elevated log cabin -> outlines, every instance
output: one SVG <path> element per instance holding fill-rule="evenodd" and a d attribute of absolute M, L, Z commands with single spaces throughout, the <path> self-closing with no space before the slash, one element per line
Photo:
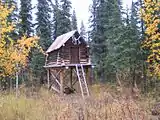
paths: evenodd
<path fill-rule="evenodd" d="M 89 47 L 83 37 L 82 38 L 78 32 L 79 31 L 74 30 L 74 31 L 69 32 L 58 37 L 56 39 L 51 45 L 46 52 L 46 59 L 45 66 L 43 66 L 47 69 L 48 83 L 48 87 L 59 93 L 63 94 L 64 93 L 66 89 L 75 90 L 74 85 L 77 83 L 79 83 L 79 87 L 83 97 L 86 95 L 89 95 L 88 84 L 91 84 L 91 70 L 92 66 L 90 57 L 89 52 Z"/>
<path fill-rule="evenodd" d="M 46 65 L 53 65 L 57 66 L 60 65 L 83 64 L 92 64 L 90 63 L 89 52 L 89 48 L 86 42 L 80 35 L 78 32 L 79 31 L 72 31 L 57 37 L 57 38 L 53 43 L 48 49 L 46 52 L 48 55 L 46 61 Z"/>

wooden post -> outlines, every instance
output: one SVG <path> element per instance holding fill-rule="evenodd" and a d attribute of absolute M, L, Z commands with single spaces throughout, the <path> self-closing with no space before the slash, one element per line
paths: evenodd
<path fill-rule="evenodd" d="M 50 71 L 51 70 L 47 69 L 47 76 L 48 88 L 50 87 L 50 77 L 49 74 L 50 76 Z"/>
<path fill-rule="evenodd" d="M 60 85 L 61 83 L 60 90 L 60 94 L 63 95 L 63 90 L 64 92 L 63 87 L 63 81 L 64 83 L 63 78 L 63 71 L 64 73 L 63 69 L 60 73 Z"/>
<path fill-rule="evenodd" d="M 72 78 L 73 68 L 71 68 L 70 71 L 70 87 L 73 88 Z"/>

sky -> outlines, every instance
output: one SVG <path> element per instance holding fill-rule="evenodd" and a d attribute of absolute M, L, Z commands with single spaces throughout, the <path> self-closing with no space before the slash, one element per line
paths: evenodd
<path fill-rule="evenodd" d="M 92 0 L 71 0 L 73 9 L 75 9 L 78 21 L 78 26 L 80 26 L 82 19 L 84 23 L 86 27 L 87 30 L 88 24 L 88 20 L 90 16 L 89 9 L 90 4 L 91 6 Z M 132 2 L 132 0 L 122 0 L 124 9 L 127 5 L 130 9 L 130 7 Z"/>

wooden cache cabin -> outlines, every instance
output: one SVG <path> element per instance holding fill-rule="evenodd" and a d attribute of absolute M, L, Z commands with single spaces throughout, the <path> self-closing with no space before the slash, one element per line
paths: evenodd
<path fill-rule="evenodd" d="M 57 37 L 57 38 L 48 49 L 46 52 L 48 55 L 46 60 L 46 64 L 47 66 L 50 65 L 56 66 L 61 65 L 84 64 L 92 64 L 90 63 L 89 52 L 89 48 L 86 42 L 80 35 L 78 32 L 79 31 L 72 31 Z"/>
<path fill-rule="evenodd" d="M 74 91 L 76 90 L 74 87 L 77 82 L 78 84 L 83 97 L 86 95 L 89 95 L 88 84 L 91 84 L 91 70 L 92 66 L 90 57 L 89 52 L 89 47 L 83 37 L 81 37 L 78 31 L 74 30 L 74 31 L 69 32 L 58 37 L 56 39 L 51 45 L 46 52 L 46 59 L 45 66 L 43 66 L 47 69 L 48 83 L 48 87 L 61 94 L 66 93 L 65 89 L 66 90 Z"/>

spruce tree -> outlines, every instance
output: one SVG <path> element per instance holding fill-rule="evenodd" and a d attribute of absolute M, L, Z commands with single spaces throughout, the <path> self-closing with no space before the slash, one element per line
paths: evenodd
<path fill-rule="evenodd" d="M 75 10 L 73 10 L 72 19 L 72 25 L 71 23 L 72 27 L 72 30 L 77 30 L 77 19 Z"/>
<path fill-rule="evenodd" d="M 89 36 L 88 36 L 91 43 L 94 43 L 96 34 L 97 24 L 97 19 L 96 21 L 97 17 L 97 13 L 98 1 L 96 0 L 92 0 L 92 5 L 90 9 L 91 15 L 89 19 L 90 25 L 91 26 L 89 26 L 91 30 L 89 32 Z M 92 52 L 94 47 L 90 47 L 92 48 Z M 92 56 L 94 55 L 93 53 Z"/>
<path fill-rule="evenodd" d="M 93 0 L 92 11 L 91 21 L 91 25 L 92 31 L 90 32 L 92 41 L 91 44 L 92 53 L 93 57 L 93 61 L 95 62 L 97 71 L 97 75 L 100 76 L 100 79 L 103 80 L 105 79 L 105 67 L 104 69 L 105 63 L 105 59 L 107 52 L 106 39 L 105 32 L 106 30 L 105 25 L 109 24 L 108 23 L 108 18 L 107 20 L 108 15 L 107 10 L 107 2 L 104 0 Z"/>
<path fill-rule="evenodd" d="M 53 24 L 54 22 L 53 27 L 54 34 L 53 35 L 54 39 L 57 39 L 55 38 L 62 34 L 61 32 L 61 28 L 62 14 L 62 9 L 61 11 L 60 6 L 58 0 L 55 0 L 55 4 L 52 3 L 53 13 Z"/>
<path fill-rule="evenodd" d="M 140 57 L 140 44 L 138 26 L 138 19 L 137 12 L 138 12 L 136 8 L 135 3 L 133 3 L 131 11 L 131 18 L 129 13 L 127 9 L 125 22 L 126 23 L 122 24 L 120 14 L 118 16 L 115 12 L 114 15 L 116 15 L 112 21 L 113 24 L 109 24 L 111 25 L 115 28 L 109 30 L 112 30 L 110 31 L 116 34 L 110 34 L 112 39 L 111 44 L 111 49 L 109 49 L 110 56 L 107 56 L 110 60 L 109 64 L 114 68 L 113 71 L 114 73 L 115 71 L 115 75 L 120 72 L 123 72 L 128 73 L 128 76 L 129 74 L 132 81 L 132 86 L 135 81 L 135 78 L 136 74 L 135 74 L 139 69 L 141 60 Z M 116 21 L 115 17 L 116 18 L 118 19 Z"/>
<path fill-rule="evenodd" d="M 144 21 L 141 17 L 140 22 L 140 31 L 141 35 L 140 36 L 140 40 L 143 42 L 145 39 L 145 28 Z M 147 70 L 147 66 L 146 62 L 142 62 L 143 66 L 143 76 L 142 74 L 144 82 L 146 82 L 147 78 L 147 73 L 146 68 Z M 141 53 L 142 53 L 143 61 L 146 61 L 147 59 L 148 50 L 143 49 Z M 139 9 L 143 9 L 144 2 L 143 4 L 144 1 L 142 0 L 138 0 Z"/>
<path fill-rule="evenodd" d="M 115 80 L 117 72 L 118 72 L 119 66 L 120 64 L 118 63 L 119 59 L 119 55 L 121 51 L 117 51 L 120 50 L 121 46 L 120 47 L 120 42 L 121 42 L 123 38 L 121 37 L 124 31 L 123 30 L 122 15 L 121 8 L 121 1 L 119 0 L 108 0 L 107 4 L 108 14 L 108 22 L 105 26 L 106 30 L 105 33 L 106 39 L 106 43 L 108 50 L 108 52 L 106 56 L 105 57 L 105 68 L 106 76 L 108 80 Z"/>
<path fill-rule="evenodd" d="M 19 13 L 21 22 L 20 25 L 20 30 L 19 31 L 20 35 L 23 35 L 24 34 L 28 36 L 32 36 L 31 35 L 33 32 L 32 18 L 31 11 L 32 9 L 31 0 L 20 0 L 20 15 Z"/>
<path fill-rule="evenodd" d="M 93 60 L 97 66 L 96 65 L 98 76 L 103 80 L 105 80 L 109 76 L 116 72 L 115 65 L 114 63 L 113 63 L 116 56 L 115 44 L 116 41 L 122 33 L 123 23 L 122 25 L 121 5 L 121 1 L 113 0 L 106 0 L 108 1 L 102 0 L 93 0 L 92 12 L 91 29 L 92 27 L 91 35 L 92 43 L 91 41 L 92 46 Z"/>
<path fill-rule="evenodd" d="M 141 37 L 139 23 L 140 19 L 139 21 L 139 9 L 138 2 L 134 2 L 132 1 L 131 11 L 130 16 L 130 22 L 131 23 L 127 24 L 126 28 L 128 28 L 128 33 L 126 31 L 126 37 L 128 34 L 129 43 L 128 49 L 129 55 L 129 61 L 128 65 L 130 72 L 130 76 L 132 85 L 134 85 L 136 81 L 136 77 L 137 75 L 141 75 L 142 77 L 142 74 L 141 74 L 143 70 L 142 71 L 143 65 L 143 61 L 144 63 L 143 56 L 141 46 Z M 139 79 L 138 79 L 139 81 L 141 80 Z"/>
<path fill-rule="evenodd" d="M 36 22 L 37 20 L 36 26 L 37 24 L 36 28 L 36 32 L 37 36 L 39 36 L 40 37 L 39 42 L 40 45 L 45 52 L 51 44 L 52 43 L 52 39 L 51 35 L 52 37 L 51 27 L 50 16 L 51 18 L 50 14 L 51 10 L 49 5 L 47 1 L 48 0 L 38 0 L 37 10 L 38 10 L 36 14 L 37 16 Z M 36 50 L 35 49 L 33 53 L 32 51 L 32 56 L 30 66 L 31 64 L 32 71 L 35 77 L 40 79 L 41 81 L 45 78 L 43 78 L 46 74 L 43 68 L 45 61 L 45 56 L 43 54 Z M 39 80 L 38 82 L 40 82 Z"/>
<path fill-rule="evenodd" d="M 53 11 L 53 29 L 54 33 L 53 36 L 55 40 L 56 38 L 57 37 L 63 34 L 72 30 L 71 22 L 70 18 L 71 20 L 70 8 L 71 10 L 71 2 L 68 0 L 61 0 L 60 2 L 57 0 L 55 0 L 55 4 L 53 4 L 51 0 L 49 0 L 52 5 Z"/>
<path fill-rule="evenodd" d="M 83 21 L 81 21 L 80 34 L 85 40 L 87 37 L 87 35 L 85 27 Z"/>
<path fill-rule="evenodd" d="M 60 11 L 61 13 L 61 17 L 59 23 L 60 25 L 58 29 L 60 29 L 61 34 L 63 34 L 67 32 L 71 31 L 71 21 L 70 20 L 71 16 L 70 11 L 72 7 L 71 8 L 71 4 L 70 0 L 61 0 L 61 5 L 62 11 Z"/>
<path fill-rule="evenodd" d="M 51 10 L 49 5 L 47 1 L 48 0 L 38 0 L 38 4 L 37 6 L 38 12 L 36 13 L 37 17 L 36 22 L 37 20 L 37 26 L 36 28 L 37 34 L 40 38 L 40 44 L 45 51 L 50 45 L 52 41 L 51 35 L 52 37 L 51 28 L 51 19 L 50 21 L 51 15 L 50 17 Z"/>

